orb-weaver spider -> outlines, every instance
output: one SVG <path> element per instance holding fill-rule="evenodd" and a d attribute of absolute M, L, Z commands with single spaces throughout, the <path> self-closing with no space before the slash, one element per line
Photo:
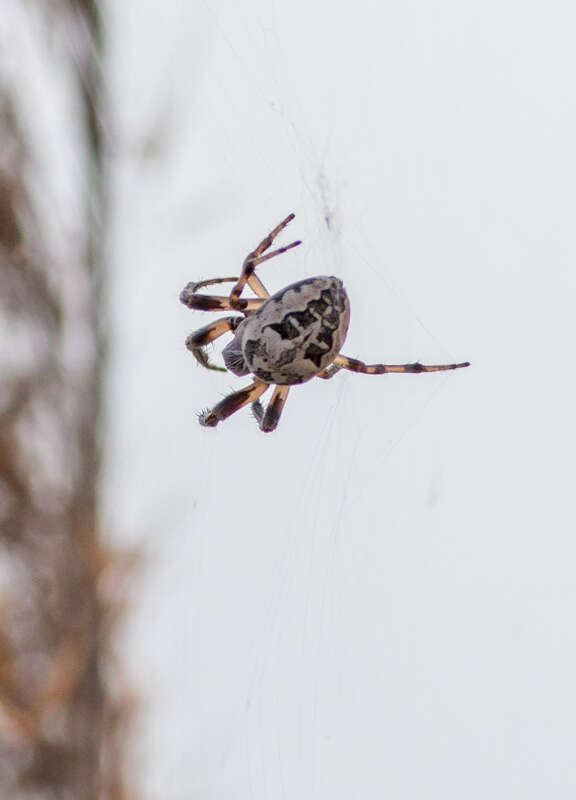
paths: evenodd
<path fill-rule="evenodd" d="M 271 296 L 255 272 L 256 266 L 301 244 L 297 241 L 267 253 L 278 235 L 296 215 L 290 213 L 244 260 L 240 277 L 218 278 L 187 284 L 180 296 L 181 302 L 191 309 L 210 311 L 220 310 L 241 312 L 244 316 L 225 316 L 193 333 L 186 339 L 186 345 L 200 364 L 206 368 L 226 372 L 225 368 L 212 364 L 204 350 L 205 346 L 227 332 L 234 333 L 234 338 L 224 349 L 222 354 L 227 370 L 238 376 L 251 374 L 255 377 L 251 384 L 227 396 L 210 410 L 203 411 L 199 416 L 200 425 L 214 427 L 250 402 L 261 431 L 270 432 L 276 428 L 291 386 L 305 382 L 315 377 L 329 379 L 342 369 L 364 374 L 417 373 L 458 369 L 469 366 L 469 362 L 428 366 L 416 363 L 398 365 L 368 364 L 339 354 L 348 330 L 350 308 L 348 297 L 341 281 L 333 276 L 312 277 L 292 284 Z M 235 283 L 228 297 L 199 294 L 198 290 L 204 287 L 225 282 Z M 276 386 L 265 412 L 259 399 L 271 385 Z M 247 284 L 257 298 L 245 298 L 241 296 Z"/>

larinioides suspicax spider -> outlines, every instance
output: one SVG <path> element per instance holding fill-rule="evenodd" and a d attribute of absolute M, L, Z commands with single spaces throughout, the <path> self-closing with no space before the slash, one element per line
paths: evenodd
<path fill-rule="evenodd" d="M 204 349 L 206 345 L 227 332 L 234 333 L 234 338 L 224 349 L 222 355 L 227 369 L 238 376 L 251 374 L 255 377 L 251 384 L 227 396 L 210 410 L 203 411 L 198 418 L 202 426 L 214 427 L 250 402 L 261 431 L 270 432 L 276 428 L 291 386 L 303 383 L 315 377 L 329 379 L 342 369 L 364 374 L 417 373 L 450 370 L 469 366 L 469 362 L 455 364 L 427 366 L 417 363 L 399 365 L 367 364 L 340 354 L 348 329 L 350 313 L 349 301 L 342 282 L 337 277 L 327 276 L 312 277 L 292 284 L 271 296 L 255 272 L 258 265 L 301 244 L 299 240 L 266 254 L 278 235 L 295 216 L 291 213 L 244 260 L 240 277 L 218 278 L 187 284 L 180 296 L 181 302 L 191 309 L 210 311 L 222 310 L 240 312 L 244 315 L 223 317 L 191 334 L 185 344 L 200 364 L 206 368 L 226 372 L 224 368 L 211 363 Z M 235 284 L 228 297 L 199 294 L 199 288 L 231 281 Z M 272 384 L 275 388 L 265 412 L 259 399 Z M 257 298 L 240 297 L 247 283 Z"/>

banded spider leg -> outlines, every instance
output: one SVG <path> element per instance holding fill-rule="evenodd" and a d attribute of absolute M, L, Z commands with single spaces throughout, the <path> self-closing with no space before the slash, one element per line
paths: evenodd
<path fill-rule="evenodd" d="M 378 364 L 368 365 L 361 361 L 341 355 L 337 355 L 332 363 L 317 376 L 326 380 L 331 378 L 342 369 L 345 369 L 356 373 L 369 374 L 406 373 L 416 374 L 424 372 L 431 372 L 452 370 L 470 366 L 470 362 L 465 362 L 453 364 L 439 365 L 424 365 L 418 362 L 410 363 L 399 365 L 392 365 Z"/>
<path fill-rule="evenodd" d="M 257 311 L 271 295 L 255 272 L 257 266 L 301 244 L 300 240 L 266 253 L 282 230 L 294 219 L 295 214 L 290 214 L 264 238 L 244 260 L 240 277 L 218 278 L 189 283 L 181 293 L 179 300 L 189 308 L 199 310 L 235 310 L 244 314 L 244 318 Z M 202 425 L 213 427 L 248 403 L 252 403 L 252 409 L 261 429 L 265 431 L 275 430 L 290 388 L 277 386 L 265 413 L 259 399 L 270 385 L 256 379 L 253 384 L 226 397 L 211 410 L 201 413 L 199 420 Z M 212 363 L 205 350 L 206 345 L 228 332 L 234 333 L 242 322 L 243 317 L 222 317 L 187 336 L 186 345 L 198 362 L 207 369 L 226 372 L 225 368 Z M 219 284 L 232 281 L 235 285 L 228 296 L 200 294 L 198 290 L 207 286 Z M 256 298 L 242 298 L 241 294 L 247 284 L 255 294 Z"/>

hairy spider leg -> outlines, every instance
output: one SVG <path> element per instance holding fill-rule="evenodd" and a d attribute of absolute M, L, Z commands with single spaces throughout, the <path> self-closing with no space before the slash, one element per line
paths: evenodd
<path fill-rule="evenodd" d="M 230 298 L 225 296 L 199 294 L 197 290 L 209 285 L 227 282 L 236 282 L 238 278 L 218 278 L 197 282 L 190 282 L 182 291 L 180 295 L 180 301 L 189 308 L 194 310 L 213 311 L 221 310 L 228 311 L 234 310 L 249 313 L 256 311 L 261 307 L 264 301 L 263 297 L 251 298 L 238 298 L 233 307 L 231 304 Z"/>
<path fill-rule="evenodd" d="M 301 244 L 301 241 L 296 241 L 286 246 L 280 248 L 270 253 L 263 255 L 272 245 L 275 239 L 278 235 L 289 223 L 296 215 L 291 214 L 271 231 L 249 255 L 244 260 L 241 274 L 236 284 L 232 289 L 230 295 L 230 301 L 233 308 L 239 308 L 240 296 L 247 282 L 258 296 L 263 296 L 257 290 L 250 280 L 254 274 L 256 266 L 293 248 Z M 259 288 L 266 291 L 258 278 Z"/>
<path fill-rule="evenodd" d="M 211 427 L 217 426 L 219 422 L 224 420 L 249 403 L 255 403 L 262 394 L 269 388 L 269 384 L 263 382 L 256 379 L 252 384 L 242 389 L 227 396 L 210 410 L 203 411 L 199 416 L 199 423 L 204 426 Z"/>
<path fill-rule="evenodd" d="M 194 332 L 187 338 L 186 345 L 200 364 L 206 368 L 217 371 L 227 372 L 226 368 L 215 365 L 209 359 L 204 346 L 227 332 L 234 332 L 242 320 L 240 317 L 225 317 Z M 237 282 L 238 277 L 224 277 L 189 283 L 181 293 L 180 300 L 190 308 L 198 310 L 231 310 L 229 306 L 229 298 L 221 296 L 214 296 L 198 294 L 198 290 L 207 286 L 228 282 Z M 248 283 L 259 299 L 248 299 L 240 301 L 241 309 L 246 316 L 257 311 L 270 294 L 255 273 L 248 278 Z"/>
<path fill-rule="evenodd" d="M 284 385 L 277 385 L 265 411 L 259 400 L 255 401 L 252 405 L 252 411 L 259 424 L 260 430 L 264 432 L 270 432 L 274 431 L 278 424 L 291 387 Z"/>
<path fill-rule="evenodd" d="M 248 283 L 258 298 L 267 299 L 271 296 L 260 279 L 256 274 L 252 274 L 248 279 Z M 240 279 L 237 277 L 226 277 L 222 278 L 214 278 L 194 283 L 195 290 L 210 285 L 228 282 L 236 282 Z"/>
<path fill-rule="evenodd" d="M 242 317 L 226 317 L 220 318 L 212 323 L 201 328 L 190 334 L 186 340 L 186 346 L 192 353 L 198 362 L 205 368 L 217 371 L 227 372 L 226 368 L 213 364 L 210 360 L 207 353 L 204 348 L 208 344 L 228 332 L 234 332 L 243 319 Z"/>
<path fill-rule="evenodd" d="M 328 379 L 341 369 L 349 370 L 353 372 L 367 374 L 408 373 L 415 373 L 444 371 L 462 368 L 470 366 L 470 362 L 464 362 L 455 364 L 437 365 L 424 365 L 418 362 L 399 365 L 390 365 L 378 364 L 368 365 L 359 360 L 351 358 L 341 355 L 335 357 L 332 365 L 325 369 L 323 374 L 319 376 Z"/>
<path fill-rule="evenodd" d="M 228 282 L 235 282 L 239 279 L 236 277 L 223 277 L 221 278 L 214 278 L 200 281 L 188 284 L 184 291 L 186 291 L 189 287 L 193 287 L 193 291 L 196 291 L 201 288 L 212 285 L 217 284 Z"/>

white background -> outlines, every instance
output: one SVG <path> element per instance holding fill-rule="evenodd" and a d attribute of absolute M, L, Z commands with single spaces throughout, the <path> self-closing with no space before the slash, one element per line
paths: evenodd
<path fill-rule="evenodd" d="M 110 432 L 105 493 L 107 525 L 147 554 L 127 632 L 126 657 L 143 700 L 134 757 L 144 800 L 343 800 L 377 798 L 442 800 L 574 798 L 576 720 L 574 430 L 575 185 L 574 14 L 569 2 L 354 2 L 247 0 L 241 3 L 132 0 L 110 6 L 110 61 L 119 143 L 113 161 L 117 195 L 112 243 Z M 344 353 L 371 362 L 471 360 L 472 368 L 445 375 L 359 376 L 348 373 L 293 389 L 277 432 L 264 436 L 245 409 L 212 431 L 198 426 L 195 413 L 248 381 L 200 369 L 182 343 L 189 332 L 215 318 L 180 306 L 177 293 L 189 280 L 236 274 L 246 253 L 292 210 L 297 215 L 282 240 L 304 239 L 303 246 L 260 268 L 270 290 L 318 273 L 341 276 L 352 301 L 352 322 Z"/>

